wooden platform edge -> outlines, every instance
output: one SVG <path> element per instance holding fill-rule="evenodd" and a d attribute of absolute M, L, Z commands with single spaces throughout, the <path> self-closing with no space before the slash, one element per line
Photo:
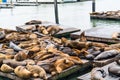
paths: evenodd
<path fill-rule="evenodd" d="M 117 40 L 108 38 L 103 38 L 90 36 L 85 36 L 88 41 L 94 41 L 99 42 L 112 43 L 120 43 L 120 39 Z M 80 35 L 73 33 L 71 33 L 70 36 L 71 39 L 77 39 L 81 36 Z"/>
<path fill-rule="evenodd" d="M 65 77 L 70 75 L 71 74 L 72 74 L 83 69 L 87 69 L 85 68 L 92 66 L 92 63 L 90 62 L 88 62 L 83 65 L 76 65 L 65 70 L 63 72 L 59 74 L 57 74 L 54 76 L 49 77 L 48 80 L 57 80 L 57 79 Z"/>

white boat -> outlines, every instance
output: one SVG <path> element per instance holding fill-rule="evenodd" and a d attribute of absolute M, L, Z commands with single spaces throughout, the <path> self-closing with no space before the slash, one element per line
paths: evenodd
<path fill-rule="evenodd" d="M 27 3 L 25 2 L 30 3 L 36 3 L 34 2 L 43 3 L 53 3 L 55 1 L 53 0 L 17 0 L 16 2 L 20 3 L 18 2 L 23 3 Z M 77 2 L 77 0 L 57 0 L 57 2 L 61 3 L 68 2 Z"/>
<path fill-rule="evenodd" d="M 0 3 L 0 8 L 13 8 L 15 6 L 9 3 Z"/>
<path fill-rule="evenodd" d="M 15 6 L 37 6 L 41 4 L 36 3 L 23 3 L 19 2 L 21 3 L 14 3 Z"/>

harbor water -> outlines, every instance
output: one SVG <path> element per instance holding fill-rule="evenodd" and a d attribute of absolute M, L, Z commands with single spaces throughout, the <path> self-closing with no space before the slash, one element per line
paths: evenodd
<path fill-rule="evenodd" d="M 66 26 L 66 28 L 69 27 L 73 27 L 78 28 L 82 30 L 91 29 L 89 28 L 96 27 L 113 27 L 115 26 L 120 27 L 120 21 L 104 20 L 100 20 L 94 19 L 96 20 L 91 20 L 90 17 L 89 13 L 92 12 L 92 1 L 84 1 L 82 2 L 70 3 L 66 3 L 60 4 L 58 5 L 59 17 L 59 23 Z M 10 9 L 0 9 L 0 28 L 15 29 L 16 26 L 21 25 L 22 25 L 26 22 L 32 20 L 39 20 L 53 22 L 55 23 L 54 6 L 54 4 L 41 4 L 38 6 L 15 6 L 14 8 Z M 96 0 L 96 11 L 113 11 L 120 10 L 120 4 L 119 6 L 120 0 Z M 74 76 L 73 74 L 73 77 L 69 77 L 68 80 L 76 80 L 76 75 Z M 79 74 L 78 72 L 77 77 Z M 1 78 L 0 80 L 2 80 Z M 66 78 L 65 80 L 67 80 Z"/>
<path fill-rule="evenodd" d="M 85 2 L 68 3 L 59 4 L 58 6 L 59 16 L 59 20 L 60 24 L 66 25 L 66 27 L 74 27 L 78 28 L 82 30 L 85 30 L 93 27 L 110 26 L 116 26 L 120 27 L 120 25 L 119 21 L 112 21 L 106 20 L 108 21 L 98 20 L 90 20 L 90 16 L 89 14 L 92 10 L 92 1 L 83 1 Z M 0 9 L 0 27 L 5 28 L 15 29 L 15 26 L 24 24 L 27 21 L 35 19 L 46 21 L 55 22 L 54 13 L 54 4 L 42 4 L 38 6 L 16 6 L 12 9 Z M 96 11 L 106 11 L 115 10 L 119 10 L 120 6 L 119 3 L 120 1 L 118 0 L 96 0 Z"/>

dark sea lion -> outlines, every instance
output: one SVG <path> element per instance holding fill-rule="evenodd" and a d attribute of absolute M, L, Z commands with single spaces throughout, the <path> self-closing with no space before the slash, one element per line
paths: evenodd
<path fill-rule="evenodd" d="M 108 72 L 113 75 L 119 76 L 120 78 L 120 65 L 117 65 L 115 64 L 108 67 Z"/>
<path fill-rule="evenodd" d="M 108 50 L 110 51 L 105 51 L 101 53 L 93 59 L 97 60 L 106 59 L 113 57 L 114 57 L 120 53 L 119 51 L 115 50 Z"/>
<path fill-rule="evenodd" d="M 86 55 L 86 59 L 90 60 L 94 60 L 95 56 L 91 54 L 87 54 L 89 55 Z"/>
<path fill-rule="evenodd" d="M 91 80 L 105 80 L 106 75 L 107 76 L 106 72 L 102 69 L 97 67 L 98 68 L 93 68 L 91 72 Z"/>
<path fill-rule="evenodd" d="M 27 22 L 26 21 L 25 25 L 29 25 L 36 24 L 41 24 L 43 22 L 39 20 L 32 20 Z"/>
<path fill-rule="evenodd" d="M 119 65 L 120 65 L 120 59 L 115 61 L 117 62 L 116 63 Z"/>
<path fill-rule="evenodd" d="M 4 31 L 0 31 L 0 40 L 5 38 L 5 32 Z"/>
<path fill-rule="evenodd" d="M 73 50 L 71 48 L 67 47 L 63 47 L 63 49 L 61 49 L 61 51 L 71 56 L 76 55 L 74 51 L 73 53 Z"/>
<path fill-rule="evenodd" d="M 95 56 L 99 55 L 101 52 L 100 50 L 96 51 L 95 51 L 92 53 L 91 54 Z"/>

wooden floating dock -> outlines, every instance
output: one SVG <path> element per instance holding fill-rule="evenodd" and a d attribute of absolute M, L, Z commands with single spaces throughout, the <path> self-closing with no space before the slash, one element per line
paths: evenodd
<path fill-rule="evenodd" d="M 120 17 L 112 16 L 99 15 L 90 15 L 90 18 L 93 19 L 97 19 L 110 20 L 120 20 Z"/>
<path fill-rule="evenodd" d="M 101 60 L 93 61 L 93 66 L 98 67 L 102 67 L 115 61 L 115 57 L 113 58 Z"/>
<path fill-rule="evenodd" d="M 116 11 L 112 11 L 100 12 L 94 12 L 90 13 L 90 18 L 93 19 L 99 19 L 112 20 L 120 20 L 120 10 Z"/>
<path fill-rule="evenodd" d="M 95 41 L 100 42 L 113 43 L 119 43 L 120 41 L 119 37 L 118 39 L 112 39 L 112 34 L 115 32 L 120 32 L 120 28 L 118 27 L 111 27 L 107 26 L 109 27 L 97 27 L 90 29 L 86 30 L 85 33 L 85 37 L 86 37 L 88 41 Z M 75 33 L 71 33 L 70 37 L 72 38 L 70 39 L 75 39 L 79 38 L 79 37 L 81 33 L 82 32 L 79 32 Z"/>
<path fill-rule="evenodd" d="M 39 24 L 37 25 L 42 25 L 46 26 L 51 25 L 56 25 L 62 28 L 63 28 L 63 30 L 59 32 L 55 35 L 53 36 L 56 37 L 70 37 L 70 34 L 75 32 L 79 32 L 81 30 L 73 27 L 67 27 L 66 29 L 66 26 L 62 25 L 49 22 L 44 21 L 44 22 L 41 23 L 43 24 Z M 36 26 L 34 25 L 22 25 L 20 26 L 16 26 L 16 30 L 20 32 L 28 32 L 24 30 L 26 29 L 25 28 L 29 26 Z M 34 32 L 34 33 L 44 36 L 46 35 L 40 33 L 40 34 L 38 33 L 40 32 Z"/>
<path fill-rule="evenodd" d="M 107 75 L 105 79 L 106 80 L 119 80 L 119 78 L 115 77 L 109 76 L 108 69 L 109 66 L 115 63 L 115 62 L 112 63 L 107 65 L 103 67 L 100 67 L 104 70 L 106 70 L 104 71 L 108 74 Z M 77 76 L 77 80 L 91 80 L 91 73 L 88 73 L 82 76 L 78 77 Z"/>
<path fill-rule="evenodd" d="M 48 80 L 57 80 L 57 79 L 65 77 L 78 71 L 83 70 L 84 70 L 89 67 L 92 66 L 91 62 L 89 62 L 85 60 L 83 60 L 84 64 L 82 65 L 76 65 L 69 68 L 65 70 L 60 73 L 53 76 L 52 76 L 49 74 L 47 74 Z M 23 79 L 18 77 L 13 73 L 4 73 L 0 71 L 0 76 L 10 78 L 8 79 L 19 80 L 44 80 L 39 78 L 35 78 Z"/>

